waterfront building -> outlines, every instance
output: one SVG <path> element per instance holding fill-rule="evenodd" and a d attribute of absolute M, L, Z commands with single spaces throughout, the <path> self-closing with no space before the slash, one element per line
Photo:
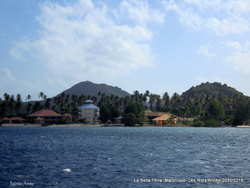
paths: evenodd
<path fill-rule="evenodd" d="M 61 123 L 62 119 L 62 115 L 51 110 L 40 110 L 38 111 L 28 115 L 27 117 L 28 119 L 33 121 L 37 123 L 39 122 L 40 123 L 46 122 L 55 123 Z"/>
<path fill-rule="evenodd" d="M 86 100 L 84 105 L 83 105 L 78 108 L 78 118 L 79 120 L 83 120 L 86 122 L 84 123 L 91 124 L 99 124 L 99 107 L 98 107 L 94 105 L 92 100 Z"/>

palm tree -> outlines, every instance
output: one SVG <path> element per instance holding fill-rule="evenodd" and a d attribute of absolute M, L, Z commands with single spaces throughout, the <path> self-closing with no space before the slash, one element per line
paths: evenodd
<path fill-rule="evenodd" d="M 6 109 L 6 105 L 4 101 L 0 98 L 0 116 L 4 116 L 5 114 Z"/>
<path fill-rule="evenodd" d="M 44 94 L 45 96 L 44 92 L 39 92 L 39 93 L 38 97 L 42 99 L 40 100 L 44 99 Z"/>
<path fill-rule="evenodd" d="M 139 102 L 139 100 L 140 94 L 138 90 L 134 91 L 134 96 L 133 94 L 135 102 Z"/>
<path fill-rule="evenodd" d="M 47 95 L 44 95 L 43 98 L 43 100 L 46 100 L 47 99 Z"/>
<path fill-rule="evenodd" d="M 170 98 L 168 92 L 165 92 L 163 95 L 162 99 L 164 103 L 164 108 L 165 106 L 166 110 L 169 108 L 170 102 Z"/>
<path fill-rule="evenodd" d="M 153 94 L 151 93 L 149 97 L 151 98 L 149 98 L 150 110 L 154 111 L 155 104 L 155 100 L 156 98 L 155 94 Z"/>
<path fill-rule="evenodd" d="M 18 115 L 19 113 L 19 112 L 22 106 L 22 102 L 21 95 L 19 94 L 17 94 L 16 99 L 15 109 L 17 113 Z"/>
<path fill-rule="evenodd" d="M 51 103 L 51 98 L 47 98 L 45 103 L 45 107 L 46 109 L 50 109 Z"/>
<path fill-rule="evenodd" d="M 7 93 L 4 93 L 4 99 L 7 103 L 9 101 L 10 97 Z"/>
<path fill-rule="evenodd" d="M 30 103 L 31 99 L 31 95 L 29 93 L 28 96 L 27 95 L 26 100 L 28 100 Z"/>
<path fill-rule="evenodd" d="M 36 101 L 33 106 L 33 111 L 37 111 L 42 109 L 43 108 L 40 102 Z"/>
<path fill-rule="evenodd" d="M 10 115 L 12 115 L 15 102 L 14 95 L 11 95 L 10 100 L 9 98 L 9 103 Z"/>
<path fill-rule="evenodd" d="M 4 95 L 4 100 L 2 106 L 2 110 L 4 113 L 5 115 L 9 107 L 9 102 L 10 98 L 9 94 L 5 93 L 4 93 L 3 97 Z"/>
<path fill-rule="evenodd" d="M 178 106 L 180 104 L 181 100 L 181 98 L 179 94 L 178 93 L 174 93 L 171 99 L 171 102 L 173 106 Z"/>
<path fill-rule="evenodd" d="M 32 110 L 32 105 L 29 101 L 28 104 L 26 106 L 26 111 L 28 115 Z"/>

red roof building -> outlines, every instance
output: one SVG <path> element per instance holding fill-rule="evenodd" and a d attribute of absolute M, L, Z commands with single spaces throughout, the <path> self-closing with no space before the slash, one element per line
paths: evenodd
<path fill-rule="evenodd" d="M 2 117 L 2 122 L 5 123 L 10 123 L 10 118 L 4 117 L 3 119 Z"/>
<path fill-rule="evenodd" d="M 8 118 L 6 117 L 1 120 L 5 123 L 24 123 L 25 119 L 24 119 L 20 117 L 14 117 Z"/>
<path fill-rule="evenodd" d="M 62 115 L 55 112 L 51 110 L 40 110 L 38 111 L 33 113 L 27 116 L 30 117 L 34 117 L 32 116 L 39 117 L 47 117 L 56 116 L 60 116 L 61 118 Z"/>
<path fill-rule="evenodd" d="M 39 116 L 40 117 L 39 119 L 41 120 L 40 118 L 43 118 L 45 121 L 56 122 L 61 121 L 62 119 L 62 115 L 51 110 L 40 110 L 38 111 L 28 115 L 27 118 L 35 120 L 36 118 L 37 120 Z"/>
<path fill-rule="evenodd" d="M 43 123 L 44 121 L 44 119 L 40 117 L 38 117 L 33 121 L 36 123 Z"/>

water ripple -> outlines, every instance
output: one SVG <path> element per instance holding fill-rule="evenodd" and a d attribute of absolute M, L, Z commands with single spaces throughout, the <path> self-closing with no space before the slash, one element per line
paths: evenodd
<path fill-rule="evenodd" d="M 249 156 L 250 150 L 250 129 L 223 128 L 219 129 L 203 128 L 134 128 L 70 127 L 0 127 L 1 138 L 0 143 L 1 171 L 0 185 L 6 187 L 10 187 L 10 181 L 21 182 L 32 182 L 38 187 L 156 187 L 245 187 L 249 184 L 250 170 L 249 164 L 250 160 Z M 195 182 L 175 183 L 134 182 L 135 180 L 146 179 L 152 180 L 153 178 L 164 179 L 179 179 L 188 181 L 194 179 L 204 179 L 243 178 L 244 182 L 232 183 L 234 182 L 200 183 Z"/>

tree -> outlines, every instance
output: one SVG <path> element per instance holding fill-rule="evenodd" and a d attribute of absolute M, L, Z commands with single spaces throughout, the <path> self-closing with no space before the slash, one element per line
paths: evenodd
<path fill-rule="evenodd" d="M 138 117 L 139 116 L 143 113 L 143 108 L 141 104 L 134 102 L 132 103 L 131 103 L 127 106 L 125 110 L 125 114 L 132 113 Z"/>
<path fill-rule="evenodd" d="M 104 123 L 111 119 L 111 113 L 107 106 L 105 105 L 103 105 L 100 109 L 100 120 Z"/>
<path fill-rule="evenodd" d="M 165 109 L 168 110 L 170 103 L 170 98 L 168 92 L 165 92 L 163 96 L 163 99 L 162 99 L 164 103 Z"/>
<path fill-rule="evenodd" d="M 2 101 L 1 97 L 0 99 L 0 116 L 4 116 L 5 114 L 6 106 L 4 105 L 6 105 L 4 101 Z"/>
<path fill-rule="evenodd" d="M 29 93 L 27 97 L 26 98 L 26 102 L 28 100 L 30 103 L 31 99 L 31 95 Z"/>
<path fill-rule="evenodd" d="M 236 125 L 241 125 L 245 123 L 250 120 L 250 98 L 242 98 L 239 103 L 238 108 L 236 112 L 235 118 L 233 124 Z"/>
<path fill-rule="evenodd" d="M 135 114 L 131 113 L 128 113 L 124 115 L 124 117 L 123 122 L 125 126 L 134 126 L 136 123 L 136 118 Z"/>
<path fill-rule="evenodd" d="M 45 107 L 46 109 L 50 109 L 51 103 L 51 98 L 47 98 L 45 103 Z"/>
<path fill-rule="evenodd" d="M 210 101 L 209 108 L 209 114 L 210 118 L 217 119 L 215 120 L 220 120 L 224 118 L 225 114 L 225 110 L 223 104 L 220 102 L 215 100 L 211 102 Z"/>
<path fill-rule="evenodd" d="M 9 106 L 9 102 L 10 98 L 9 94 L 5 93 L 4 94 L 4 100 L 2 104 L 2 113 L 5 115 L 7 113 Z"/>
<path fill-rule="evenodd" d="M 32 105 L 29 101 L 26 106 L 26 111 L 28 115 L 32 110 Z"/>
<path fill-rule="evenodd" d="M 19 112 L 22 106 L 22 102 L 21 95 L 19 94 L 17 94 L 16 98 L 15 109 L 17 113 L 18 115 L 19 113 Z"/>
<path fill-rule="evenodd" d="M 45 92 L 39 92 L 39 93 L 38 97 L 42 99 L 40 100 L 44 99 L 45 94 L 43 93 Z"/>
<path fill-rule="evenodd" d="M 173 96 L 172 96 L 170 101 L 172 105 L 172 107 L 178 107 L 179 106 L 181 101 L 181 97 L 178 93 L 174 93 Z"/>
<path fill-rule="evenodd" d="M 10 100 L 9 98 L 9 103 L 10 115 L 12 115 L 13 110 L 15 103 L 14 95 L 11 95 Z"/>
<path fill-rule="evenodd" d="M 112 119 L 120 116 L 120 113 L 117 106 L 112 105 L 109 109 L 111 114 L 111 117 Z"/>
<path fill-rule="evenodd" d="M 36 101 L 33 106 L 33 110 L 34 112 L 42 109 L 42 106 L 40 102 Z"/>

